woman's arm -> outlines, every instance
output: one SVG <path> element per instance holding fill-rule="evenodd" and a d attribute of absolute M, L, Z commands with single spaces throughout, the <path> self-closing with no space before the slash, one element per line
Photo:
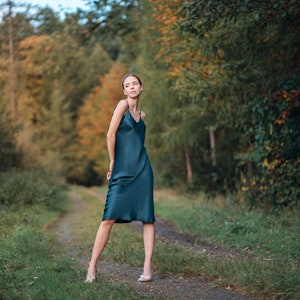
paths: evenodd
<path fill-rule="evenodd" d="M 110 122 L 109 128 L 107 134 L 107 145 L 110 162 L 109 166 L 109 170 L 107 174 L 107 179 L 109 180 L 110 179 L 114 164 L 115 153 L 116 133 L 117 131 L 122 118 L 127 110 L 128 110 L 128 104 L 126 100 L 120 100 L 116 108 L 115 109 Z"/>

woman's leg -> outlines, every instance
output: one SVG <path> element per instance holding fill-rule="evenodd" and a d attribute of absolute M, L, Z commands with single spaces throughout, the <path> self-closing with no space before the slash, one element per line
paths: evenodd
<path fill-rule="evenodd" d="M 152 276 L 152 258 L 154 250 L 155 234 L 155 228 L 154 223 L 143 223 L 143 233 L 144 243 L 145 257 L 143 273 L 144 276 Z"/>
<path fill-rule="evenodd" d="M 115 222 L 115 220 L 105 220 L 103 221 L 102 221 L 99 227 L 96 235 L 92 253 L 92 256 L 89 265 L 88 275 L 91 277 L 95 277 L 97 262 L 101 255 L 109 239 L 110 233 L 112 227 Z"/>

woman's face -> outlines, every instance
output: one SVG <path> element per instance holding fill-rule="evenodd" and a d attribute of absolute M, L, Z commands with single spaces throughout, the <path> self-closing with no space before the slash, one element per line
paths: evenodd
<path fill-rule="evenodd" d="M 143 89 L 143 86 L 140 84 L 138 79 L 134 76 L 129 76 L 124 80 L 123 87 L 124 85 L 123 89 L 124 95 L 130 98 L 135 99 L 139 97 Z"/>

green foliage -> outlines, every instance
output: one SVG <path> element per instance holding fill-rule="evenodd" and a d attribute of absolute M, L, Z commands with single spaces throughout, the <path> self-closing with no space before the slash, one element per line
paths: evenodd
<path fill-rule="evenodd" d="M 36 24 L 36 28 L 39 34 L 42 35 L 47 34 L 45 35 L 50 35 L 60 30 L 62 30 L 63 27 L 58 12 L 54 12 L 48 5 L 47 7 L 43 8 L 37 10 L 36 14 L 34 14 L 32 18 Z"/>
<path fill-rule="evenodd" d="M 103 0 L 98 0 L 96 1 L 92 1 L 91 11 L 87 13 L 85 17 L 87 21 L 86 21 L 84 26 L 85 30 L 85 38 L 93 40 L 97 40 L 100 39 L 103 47 L 107 52 L 112 60 L 116 61 L 117 60 L 124 62 L 130 62 L 138 56 L 138 43 L 140 39 L 139 32 L 140 26 L 140 22 L 143 12 L 143 6 L 138 4 L 141 1 L 133 0 L 122 1 L 116 0 L 111 1 Z"/>
<path fill-rule="evenodd" d="M 34 172 L 23 172 L 9 171 L 11 172 L 0 173 L 0 206 L 17 206 L 39 204 L 43 204 L 49 207 L 55 207 L 58 195 L 60 189 L 58 185 L 40 173 Z"/>
<path fill-rule="evenodd" d="M 295 63 L 299 54 L 299 46 L 297 37 L 299 28 L 299 20 L 296 15 L 300 4 L 296 1 L 285 2 L 273 0 L 266 3 L 255 1 L 227 1 L 222 3 L 209 1 L 190 1 L 182 5 L 182 17 L 178 22 L 179 27 L 188 34 L 196 35 L 198 38 L 191 43 L 193 68 L 188 64 L 182 70 L 183 77 L 177 80 L 178 91 L 191 95 L 193 102 L 185 104 L 185 111 L 197 109 L 210 118 L 209 122 L 219 130 L 229 130 L 234 136 L 235 143 L 224 151 L 218 144 L 223 141 L 217 140 L 217 174 L 230 174 L 234 179 L 230 191 L 239 186 L 238 179 L 241 173 L 243 188 L 251 204 L 274 210 L 279 207 L 296 205 L 299 195 L 298 179 L 299 175 L 299 145 L 298 141 L 299 123 L 299 64 Z M 219 160 L 227 153 L 234 159 L 230 165 L 222 165 Z M 197 74 L 195 69 L 204 71 Z M 216 182 L 223 185 L 226 181 Z"/>
<path fill-rule="evenodd" d="M 299 206 L 298 202 L 300 193 L 299 180 L 300 173 L 299 148 L 300 142 L 298 129 L 300 120 L 300 100 L 299 96 L 293 97 L 286 99 L 280 95 L 271 100 L 262 98 L 260 102 L 265 105 L 253 108 L 253 112 L 255 128 L 252 143 L 247 159 L 255 163 L 256 168 L 253 179 L 249 182 L 245 181 L 244 188 L 247 197 L 252 205 L 258 205 L 262 207 L 274 209 L 289 206 Z M 241 162 L 246 159 L 240 158 Z"/>
<path fill-rule="evenodd" d="M 186 2 L 182 6 L 182 10 L 184 17 L 180 22 L 178 22 L 182 29 L 192 33 L 198 36 L 203 36 L 214 28 L 219 26 L 226 27 L 230 27 L 232 23 L 244 18 L 246 14 L 264 24 L 272 22 L 276 23 L 276 19 L 284 19 L 288 21 L 292 21 L 297 19 L 297 13 L 300 7 L 298 1 L 294 0 L 290 1 L 274 0 L 263 2 L 259 0 L 243 0 L 239 1 L 231 0 L 221 2 L 208 0 L 196 1 L 191 0 Z"/>
<path fill-rule="evenodd" d="M 147 150 L 150 156 L 155 176 L 155 182 L 156 186 L 167 186 L 181 184 L 185 179 L 185 163 L 182 158 L 183 154 L 183 144 L 180 138 L 185 137 L 183 124 L 181 124 L 181 119 L 177 121 L 175 117 L 179 100 L 177 94 L 172 92 L 170 88 L 172 84 L 167 74 L 168 68 L 165 61 L 162 62 L 154 59 L 158 52 L 161 46 L 156 40 L 160 36 L 159 32 L 149 25 L 155 23 L 153 15 L 155 8 L 148 0 L 144 1 L 139 1 L 140 5 L 143 9 L 143 14 L 139 21 L 140 25 L 138 26 L 139 34 L 142 38 L 139 42 L 139 46 L 140 54 L 135 62 L 130 65 L 130 71 L 139 74 L 143 81 L 144 88 L 143 93 L 140 99 L 140 108 L 146 112 L 146 124 L 147 128 L 146 143 Z M 175 130 L 181 128 L 180 133 Z"/>

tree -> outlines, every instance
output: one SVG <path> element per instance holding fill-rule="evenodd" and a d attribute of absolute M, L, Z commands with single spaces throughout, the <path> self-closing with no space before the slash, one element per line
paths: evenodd
<path fill-rule="evenodd" d="M 172 92 L 170 108 L 167 118 L 169 123 L 165 129 L 164 137 L 174 149 L 182 149 L 182 154 L 178 156 L 185 162 L 185 173 L 190 186 L 194 180 L 199 189 L 199 182 L 212 182 L 216 180 L 216 166 L 217 160 L 215 155 L 212 161 L 211 157 L 207 157 L 206 153 L 210 151 L 210 144 L 206 142 L 209 137 L 216 142 L 215 131 L 210 130 L 216 127 L 215 115 L 211 106 L 198 104 L 195 98 L 204 96 L 202 91 L 208 91 L 208 85 L 203 83 L 202 89 L 197 90 L 194 88 L 199 79 L 205 81 L 212 69 L 213 63 L 213 59 L 210 60 L 200 52 L 198 41 L 190 34 L 180 31 L 177 24 L 181 19 L 181 6 L 184 1 L 169 1 L 153 0 L 153 13 L 154 17 L 153 26 L 159 33 L 155 43 L 160 46 L 155 55 L 160 64 L 165 66 L 168 75 L 167 79 L 169 83 L 169 93 Z M 205 180 L 197 178 L 206 171 L 209 175 Z M 213 154 L 216 150 L 211 149 Z M 198 155 L 200 151 L 203 155 Z M 211 94 L 211 90 L 207 94 Z"/>
<path fill-rule="evenodd" d="M 37 32 L 37 34 L 44 35 L 50 35 L 56 32 L 62 31 L 63 29 L 63 24 L 60 20 L 59 15 L 58 13 L 53 11 L 50 7 L 46 6 L 48 7 L 38 9 L 36 13 L 32 17 L 35 23 L 35 27 Z"/>
<path fill-rule="evenodd" d="M 8 6 L 8 12 L 3 17 L 4 23 L 0 24 L 5 36 L 1 37 L 2 43 L 2 53 L 6 54 L 9 60 L 8 68 L 9 78 L 5 84 L 9 90 L 9 97 L 8 95 L 10 106 L 9 110 L 11 119 L 15 122 L 17 121 L 18 110 L 17 95 L 17 63 L 15 59 L 15 49 L 21 37 L 18 33 L 19 28 L 23 27 L 23 34 L 25 35 L 29 27 L 29 32 L 32 32 L 32 28 L 29 23 L 29 19 L 27 18 L 25 14 L 19 13 L 14 13 L 12 9 L 21 7 L 14 3 L 16 2 L 11 1 L 7 1 L 0 6 L 4 7 Z"/>
<path fill-rule="evenodd" d="M 240 134 L 239 143 L 236 151 L 236 158 L 240 165 L 248 166 L 248 171 L 243 173 L 243 180 L 248 185 L 244 187 L 251 202 L 265 207 L 295 204 L 298 192 L 297 183 L 299 158 L 297 148 L 293 142 L 291 147 L 289 140 L 294 140 L 295 126 L 299 119 L 299 96 L 297 92 L 299 85 L 299 65 L 296 60 L 299 53 L 299 45 L 297 37 L 299 29 L 299 3 L 295 1 L 274 1 L 263 3 L 259 1 L 229 1 L 220 3 L 208 1 L 190 1 L 182 6 L 183 15 L 179 23 L 182 29 L 197 36 L 201 53 L 205 54 L 209 61 L 213 61 L 214 68 L 209 69 L 215 73 L 208 81 L 208 90 L 213 90 L 213 101 L 219 109 L 218 114 L 219 124 L 233 129 Z M 193 91 L 199 91 L 202 87 L 203 81 L 195 81 Z M 193 78 L 193 72 L 189 71 L 186 75 L 187 80 Z M 208 102 L 209 94 L 204 99 Z M 289 154 L 287 160 L 286 150 Z M 198 103 L 202 103 L 199 98 Z M 283 118 L 279 116 L 289 116 Z"/>
<path fill-rule="evenodd" d="M 120 82 L 125 72 L 125 68 L 122 64 L 115 62 L 109 72 L 105 75 L 99 78 L 99 85 L 95 87 L 90 95 L 85 99 L 84 104 L 80 110 L 77 126 L 80 147 L 79 154 L 83 159 L 87 165 L 82 166 L 82 170 L 92 165 L 94 170 L 103 178 L 106 174 L 108 166 L 108 158 L 106 144 L 106 134 L 113 111 L 118 102 L 123 96 Z"/>
<path fill-rule="evenodd" d="M 91 10 L 85 14 L 85 21 L 83 36 L 86 40 L 94 39 L 101 40 L 101 44 L 112 60 L 118 60 L 127 63 L 136 58 L 138 54 L 138 44 L 140 37 L 138 33 L 143 9 L 138 0 L 130 0 L 126 1 L 118 0 L 99 0 L 91 2 Z"/>
<path fill-rule="evenodd" d="M 22 83 L 24 88 L 19 97 L 20 106 L 22 113 L 20 120 L 24 130 L 19 133 L 19 140 L 29 154 L 32 150 L 36 155 L 28 155 L 36 160 L 35 165 L 45 166 L 52 173 L 49 157 L 57 159 L 57 166 L 62 166 L 56 171 L 67 178 L 76 179 L 77 161 L 76 146 L 76 121 L 79 108 L 83 102 L 84 95 L 89 93 L 98 78 L 99 74 L 107 73 L 111 63 L 109 57 L 100 45 L 94 45 L 93 50 L 78 46 L 77 41 L 71 37 L 58 34 L 52 36 L 34 36 L 24 39 L 20 45 L 19 53 L 22 58 Z M 32 165 L 32 161 L 26 160 Z"/>

